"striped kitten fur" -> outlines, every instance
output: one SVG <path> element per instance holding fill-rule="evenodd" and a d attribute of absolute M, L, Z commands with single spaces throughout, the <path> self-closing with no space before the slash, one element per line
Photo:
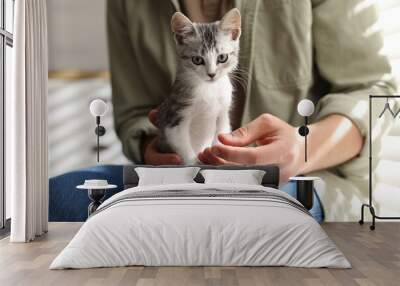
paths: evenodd
<path fill-rule="evenodd" d="M 217 134 L 231 132 L 229 116 L 233 88 L 229 76 L 235 69 L 238 63 L 239 47 L 239 39 L 241 31 L 241 17 L 238 9 L 232 9 L 219 21 L 207 24 L 193 23 L 185 16 L 178 12 L 174 14 L 171 20 L 171 27 L 175 37 L 178 62 L 177 63 L 177 76 L 172 88 L 172 92 L 160 107 L 157 118 L 157 124 L 161 132 L 158 147 L 160 152 L 174 152 L 182 157 L 184 164 L 198 164 L 197 155 L 206 148 L 217 142 Z"/>

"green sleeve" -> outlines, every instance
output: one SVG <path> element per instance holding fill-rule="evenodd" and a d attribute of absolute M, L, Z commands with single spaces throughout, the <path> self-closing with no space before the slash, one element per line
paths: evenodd
<path fill-rule="evenodd" d="M 394 94 L 396 90 L 395 83 L 391 74 L 391 68 L 387 58 L 382 53 L 383 42 L 381 34 L 375 29 L 377 20 L 377 11 L 375 5 L 363 5 L 364 0 L 313 0 L 313 34 L 316 64 L 321 76 L 330 83 L 330 93 L 319 100 L 316 110 L 316 121 L 331 114 L 338 114 L 348 117 L 359 129 L 365 139 L 368 135 L 368 125 L 369 107 L 368 102 L 370 94 Z M 359 167 L 366 166 L 368 144 L 364 144 L 364 147 L 359 157 L 338 167 L 339 172 L 349 175 L 361 174 Z M 391 125 L 387 123 L 378 130 L 374 131 L 374 138 L 379 138 Z M 373 115 L 376 119 L 378 110 Z"/>
<path fill-rule="evenodd" d="M 140 150 L 140 142 L 144 136 L 156 133 L 156 128 L 148 121 L 147 116 L 148 112 L 160 103 L 158 99 L 149 93 L 143 75 L 138 65 L 138 60 L 135 54 L 134 47 L 134 43 L 129 27 L 126 12 L 125 1 L 121 0 L 108 0 L 107 9 L 107 26 L 112 92 L 113 109 L 116 133 L 120 139 L 123 147 L 124 154 L 130 159 L 137 163 L 144 162 Z"/>

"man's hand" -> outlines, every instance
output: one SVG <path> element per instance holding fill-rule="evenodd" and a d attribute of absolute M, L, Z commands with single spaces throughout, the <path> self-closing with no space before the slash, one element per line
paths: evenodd
<path fill-rule="evenodd" d="M 144 139 L 142 143 L 142 150 L 145 164 L 156 165 L 177 165 L 182 164 L 182 160 L 181 160 L 180 156 L 174 153 L 162 153 L 158 152 L 157 148 L 158 136 L 150 137 Z M 148 116 L 150 121 L 156 126 L 157 116 L 158 109 L 154 109 L 149 112 Z"/>
<path fill-rule="evenodd" d="M 203 163 L 216 165 L 225 164 L 277 164 L 280 168 L 281 180 L 286 181 L 290 176 L 294 176 L 300 172 L 304 162 L 304 150 L 303 139 L 298 134 L 296 128 L 276 117 L 269 114 L 263 114 L 245 126 L 238 129 L 228 134 L 220 134 L 218 138 L 221 143 L 205 149 L 198 157 Z M 257 147 L 248 147 L 248 145 L 255 143 Z"/>
<path fill-rule="evenodd" d="M 364 138 L 355 124 L 345 116 L 334 114 L 326 117 L 320 121 L 309 126 L 308 147 L 308 162 L 304 162 L 304 138 L 299 135 L 296 128 L 270 114 L 263 114 L 247 125 L 236 130 L 229 134 L 219 135 L 220 144 L 205 149 L 199 156 L 199 160 L 204 163 L 217 165 L 224 164 L 277 164 L 280 168 L 281 182 L 285 182 L 289 177 L 337 166 L 353 158 L 359 154 L 364 144 Z M 257 147 L 248 147 L 251 143 L 256 143 Z"/>

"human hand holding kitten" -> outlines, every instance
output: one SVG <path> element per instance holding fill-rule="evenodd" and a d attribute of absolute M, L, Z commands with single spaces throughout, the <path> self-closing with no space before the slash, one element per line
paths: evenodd
<path fill-rule="evenodd" d="M 174 153 L 163 153 L 159 152 L 157 147 L 159 138 L 159 134 L 158 135 L 145 137 L 141 143 L 141 151 L 145 164 L 154 165 L 178 165 L 182 164 L 182 159 L 178 154 Z M 150 121 L 153 125 L 157 127 L 157 115 L 158 109 L 154 109 L 149 112 L 148 117 Z"/>

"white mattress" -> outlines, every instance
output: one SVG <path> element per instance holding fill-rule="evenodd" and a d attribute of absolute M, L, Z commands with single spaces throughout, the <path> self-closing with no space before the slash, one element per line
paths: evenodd
<path fill-rule="evenodd" d="M 220 184 L 193 184 L 135 187 L 115 195 L 103 203 L 95 215 L 91 216 L 68 245 L 51 264 L 49 269 L 105 267 L 136 265 L 157 266 L 278 266 L 350 268 L 350 264 L 320 226 L 295 199 L 278 190 L 260 186 Z M 176 190 L 176 194 L 170 197 L 161 194 Z M 256 191 L 259 197 L 254 197 L 250 191 Z M 227 196 L 218 196 L 223 192 L 227 192 Z M 199 193 L 203 196 L 190 195 Z"/>

